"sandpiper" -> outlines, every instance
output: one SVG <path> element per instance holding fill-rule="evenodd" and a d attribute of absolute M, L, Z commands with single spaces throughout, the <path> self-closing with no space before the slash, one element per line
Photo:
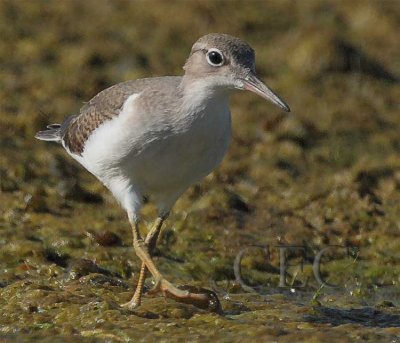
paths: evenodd
<path fill-rule="evenodd" d="M 81 108 L 80 113 L 69 117 L 61 124 L 53 124 L 36 134 L 36 139 L 59 142 L 70 155 L 101 181 L 112 193 L 127 213 L 132 229 L 134 250 L 142 262 L 138 283 L 132 299 L 122 306 L 134 308 L 140 305 L 147 269 L 155 280 L 154 292 L 161 291 L 164 296 L 173 298 L 179 301 L 196 303 L 209 302 L 209 295 L 179 288 L 170 283 L 155 266 L 152 255 L 162 225 L 176 201 L 186 189 L 206 176 L 220 163 L 227 149 L 231 134 L 231 117 L 229 107 L 229 98 L 234 89 L 249 90 L 274 103 L 285 111 L 290 111 L 289 106 L 256 76 L 254 51 L 244 40 L 225 34 L 209 34 L 200 38 L 193 46 L 184 67 L 185 75 L 138 79 L 117 84 L 100 92 Z M 139 230 L 140 210 L 145 196 L 150 198 L 157 207 L 159 215 L 144 240 Z"/>

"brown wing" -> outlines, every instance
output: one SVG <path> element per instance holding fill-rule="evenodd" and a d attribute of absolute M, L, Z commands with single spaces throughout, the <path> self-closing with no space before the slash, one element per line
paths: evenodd
<path fill-rule="evenodd" d="M 152 98 L 152 104 L 147 104 L 146 108 L 153 108 L 159 105 L 165 107 L 171 107 L 167 100 L 172 97 L 166 97 L 161 95 L 168 93 L 173 93 L 177 89 L 182 77 L 161 77 L 159 78 L 151 78 L 129 81 L 117 84 L 103 91 L 98 94 L 82 107 L 78 116 L 71 116 L 61 125 L 61 134 L 64 145 L 72 153 L 81 155 L 86 141 L 94 130 L 104 122 L 111 119 L 119 114 L 125 102 L 130 95 L 144 91 Z M 153 99 L 158 97 L 157 104 L 153 104 Z"/>
<path fill-rule="evenodd" d="M 141 82 L 136 81 L 129 81 L 115 85 L 99 93 L 81 108 L 79 116 L 70 117 L 62 124 L 62 137 L 64 145 L 68 148 L 70 152 L 81 155 L 84 149 L 85 142 L 94 130 L 104 122 L 118 115 L 124 103 L 129 96 L 140 91 Z"/>

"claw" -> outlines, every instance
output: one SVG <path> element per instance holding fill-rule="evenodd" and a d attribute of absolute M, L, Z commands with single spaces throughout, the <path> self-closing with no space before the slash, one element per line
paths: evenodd
<path fill-rule="evenodd" d="M 183 303 L 191 304 L 199 308 L 203 309 L 220 314 L 224 314 L 223 313 L 222 307 L 216 293 L 210 290 L 203 288 L 188 285 L 184 285 L 180 287 L 179 286 L 180 290 L 185 290 L 189 296 L 180 298 L 172 297 L 175 301 Z"/>
<path fill-rule="evenodd" d="M 222 308 L 218 298 L 215 292 L 202 288 L 186 285 L 178 288 L 173 285 L 165 279 L 158 279 L 153 288 L 146 293 L 149 294 L 154 294 L 161 293 L 165 298 L 169 298 L 179 302 L 193 305 L 199 308 L 222 314 Z"/>

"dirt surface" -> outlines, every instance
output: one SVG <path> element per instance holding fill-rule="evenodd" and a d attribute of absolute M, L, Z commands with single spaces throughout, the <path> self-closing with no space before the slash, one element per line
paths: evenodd
<path fill-rule="evenodd" d="M 400 84 L 400 49 L 398 39 L 400 28 L 400 3 L 396 1 L 270 1 L 266 2 L 62 1 L 26 1 L 0 0 L 0 342 L 153 342 L 196 341 L 241 342 L 252 341 L 307 342 L 400 342 Z M 131 233 L 125 213 L 97 180 L 67 156 L 60 146 L 34 140 L 35 132 L 72 114 L 100 90 L 121 81 L 151 76 L 178 75 L 194 41 L 208 32 L 223 32 L 241 37 L 255 47 L 258 74 L 290 104 L 292 111 L 289 115 L 252 94 L 240 92 L 232 97 L 233 137 L 228 154 L 219 168 L 202 182 L 186 192 L 178 202 L 161 235 L 156 252 L 158 266 L 170 281 L 215 290 L 224 311 L 218 314 L 157 296 L 145 296 L 142 306 L 133 312 L 119 307 L 131 297 L 140 266 L 131 246 Z M 157 215 L 151 203 L 143 209 L 143 231 Z M 240 259 L 242 285 L 233 271 Z M 287 265 L 286 276 L 279 272 L 283 255 Z M 337 287 L 321 286 L 317 277 Z M 153 283 L 149 277 L 146 289 Z"/>

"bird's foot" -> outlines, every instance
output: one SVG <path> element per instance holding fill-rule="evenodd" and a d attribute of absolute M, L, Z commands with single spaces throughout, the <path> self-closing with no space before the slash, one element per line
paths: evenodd
<path fill-rule="evenodd" d="M 186 285 L 182 286 L 179 288 L 175 286 L 165 279 L 163 278 L 156 280 L 155 286 L 149 291 L 146 293 L 151 294 L 162 293 L 164 297 L 172 299 L 178 302 L 189 304 L 196 306 L 196 307 L 218 313 L 222 313 L 222 308 L 220 304 L 219 300 L 215 292 L 202 288 Z"/>
<path fill-rule="evenodd" d="M 130 310 L 132 310 L 138 308 L 140 305 L 140 301 L 139 303 L 135 301 L 133 300 L 135 299 L 132 299 L 128 302 L 124 303 L 120 305 L 121 307 L 126 308 Z"/>

